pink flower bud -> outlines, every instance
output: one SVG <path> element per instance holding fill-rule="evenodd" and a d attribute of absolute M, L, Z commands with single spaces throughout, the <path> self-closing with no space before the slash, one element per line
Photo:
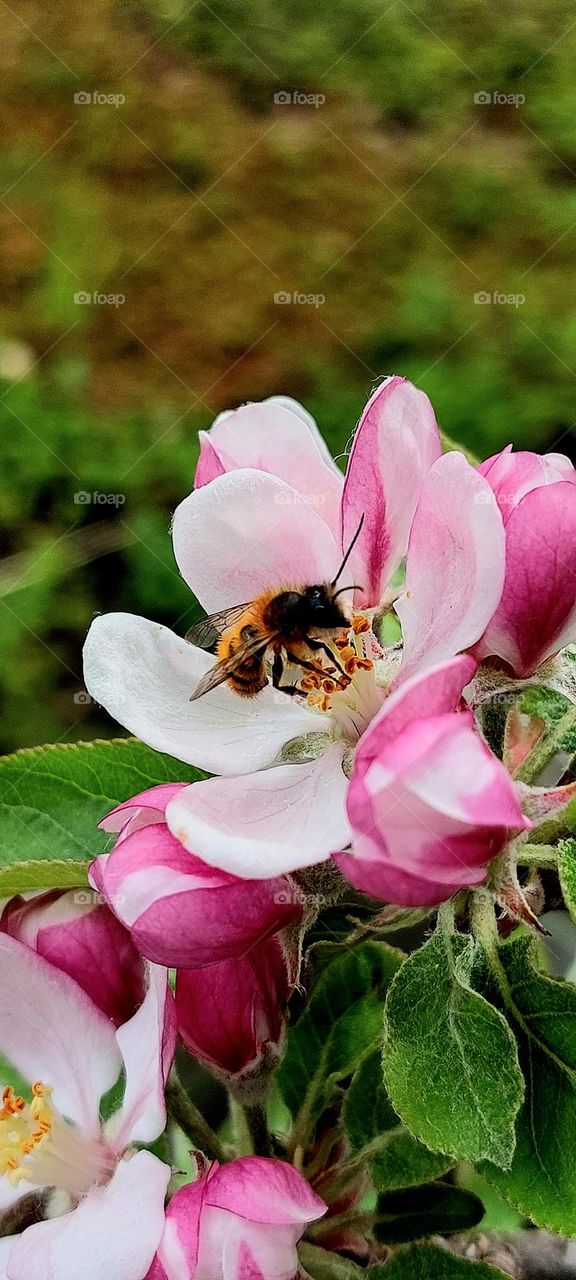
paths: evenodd
<path fill-rule="evenodd" d="M 243 956 L 253 946 L 301 919 L 303 908 L 286 877 L 254 881 L 245 880 L 209 866 L 187 850 L 169 830 L 164 817 L 166 806 L 179 790 L 181 783 L 154 787 L 116 808 L 100 825 L 119 834 L 112 853 L 98 857 L 90 867 L 90 880 L 128 931 L 141 954 L 162 965 L 194 969 Z"/>
<path fill-rule="evenodd" d="M 75 980 L 86 992 L 95 1004 L 119 1025 L 130 1019 L 144 998 L 145 978 L 143 961 L 128 933 L 94 891 L 77 889 L 40 894 L 28 900 L 16 896 L 7 904 L 0 922 L 0 930 L 26 944 Z"/>
<path fill-rule="evenodd" d="M 241 1083 L 247 1078 L 261 1077 L 277 1063 L 283 1032 L 286 1007 L 292 989 L 282 945 L 275 936 L 256 945 L 246 955 L 199 970 L 180 970 L 177 975 L 176 1002 L 179 1030 L 185 1045 L 193 1054 Z"/>
<path fill-rule="evenodd" d="M 356 756 L 348 796 L 348 815 L 353 831 L 353 853 L 337 855 L 340 868 L 356 887 L 371 895 L 399 905 L 433 905 L 450 897 L 459 888 L 483 882 L 489 861 L 501 850 L 511 834 L 532 825 L 521 812 L 518 796 L 506 769 L 479 737 L 470 712 L 457 710 L 463 689 L 474 673 L 474 660 L 461 656 L 410 679 L 390 697 L 361 740 Z"/>
<path fill-rule="evenodd" d="M 496 655 L 505 660 L 519 677 L 529 675 L 548 658 L 576 639 L 576 594 L 573 587 L 576 570 L 576 472 L 569 459 L 559 454 L 538 455 L 530 452 L 512 453 L 511 446 L 488 460 L 479 467 L 495 494 L 506 528 L 506 569 L 502 598 L 475 650 L 478 657 Z"/>
<path fill-rule="evenodd" d="M 168 1204 L 164 1233 L 147 1280 L 225 1280 L 257 1280 L 290 1280 L 298 1274 L 297 1244 L 310 1222 L 321 1218 L 327 1207 L 296 1169 L 284 1162 L 256 1157 L 244 1157 L 223 1166 L 213 1165 L 204 1177 L 178 1191 Z"/>

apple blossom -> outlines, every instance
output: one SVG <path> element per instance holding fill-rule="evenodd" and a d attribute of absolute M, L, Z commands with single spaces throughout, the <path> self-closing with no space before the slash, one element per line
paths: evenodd
<path fill-rule="evenodd" d="M 523 815 L 516 789 L 503 764 L 493 755 L 476 730 L 472 713 L 458 708 L 464 686 L 470 681 L 477 666 L 472 658 L 462 655 L 409 679 L 392 695 L 366 732 L 357 751 L 347 801 L 348 814 L 353 834 L 352 852 L 339 854 L 336 861 L 345 875 L 359 890 L 399 905 L 432 905 L 450 897 L 458 888 L 483 882 L 488 864 L 513 834 L 532 825 Z"/>
<path fill-rule="evenodd" d="M 0 918 L 0 930 L 25 943 L 75 979 L 96 1005 L 118 1024 L 129 1020 L 143 1000 L 145 972 L 142 960 L 128 933 L 98 895 L 89 889 L 41 893 L 26 900 L 20 897 L 10 899 Z"/>
<path fill-rule="evenodd" d="M 287 1005 L 293 986 L 282 944 L 276 936 L 255 945 L 245 956 L 197 970 L 180 969 L 177 975 L 175 996 L 179 1032 L 189 1051 L 239 1084 L 247 1084 L 254 1078 L 264 1077 L 279 1061 Z"/>
<path fill-rule="evenodd" d="M 407 552 L 406 589 L 396 608 L 405 632 L 398 681 L 477 642 L 500 599 L 504 572 L 504 534 L 500 513 L 488 482 L 458 452 L 441 457 L 438 431 L 428 398 L 401 378 L 389 378 L 371 396 L 356 433 L 345 479 L 339 476 L 311 419 L 298 405 L 280 398 L 221 416 L 203 441 L 196 490 L 180 505 L 174 517 L 173 546 L 181 572 L 206 611 L 230 607 L 286 582 L 331 582 L 363 514 L 364 524 L 348 565 L 356 590 L 350 631 L 335 640 L 334 657 L 345 662 L 352 681 L 345 690 L 304 688 L 301 697 L 291 698 L 268 686 L 254 699 L 241 699 L 224 684 L 192 703 L 189 696 L 215 659 L 159 625 L 123 613 L 96 618 L 85 645 L 86 688 L 124 725 L 150 745 L 219 775 L 179 790 L 166 804 L 166 824 L 179 844 L 206 863 L 250 880 L 279 875 L 320 862 L 350 842 L 346 797 L 352 754 L 382 705 L 392 673 L 369 626 L 395 570 Z"/>
<path fill-rule="evenodd" d="M 258 942 L 300 920 L 303 909 L 286 878 L 278 877 L 253 884 L 208 865 L 189 852 L 169 831 L 165 817 L 166 808 L 185 787 L 180 783 L 153 787 L 117 807 L 99 825 L 118 836 L 112 852 L 95 859 L 90 868 L 91 879 L 130 934 L 137 949 L 151 960 L 169 966 L 198 968 L 241 956 Z"/>
<path fill-rule="evenodd" d="M 203 1178 L 177 1192 L 168 1205 L 163 1236 L 147 1280 L 248 1280 L 295 1280 L 299 1268 L 296 1247 L 308 1224 L 324 1216 L 326 1206 L 296 1169 L 282 1161 L 256 1157 L 243 1157 L 223 1166 L 214 1164 Z"/>
<path fill-rule="evenodd" d="M 70 976 L 23 943 L 5 934 L 0 935 L 0 1049 L 22 1078 L 30 1082 L 30 1101 L 9 1085 L 4 1086 L 0 1114 L 0 1212 L 10 1211 L 10 1221 L 17 1220 L 17 1205 L 31 1192 L 41 1190 L 48 1196 L 45 1219 L 3 1239 L 1 1258 L 7 1280 L 100 1280 L 103 1275 L 122 1276 L 122 1280 L 142 1280 L 152 1262 L 164 1225 L 164 1202 L 171 1169 L 148 1151 L 138 1150 L 136 1144 L 153 1142 L 165 1128 L 164 1086 L 175 1048 L 175 1017 L 166 971 L 149 965 L 147 990 L 139 1010 L 118 1029 Z M 124 1072 L 124 1099 L 107 1121 L 101 1119 L 101 1102 Z"/>
<path fill-rule="evenodd" d="M 569 459 L 560 454 L 539 455 L 528 452 L 513 453 L 510 446 L 482 464 L 479 469 L 491 485 L 501 511 L 506 533 L 506 572 L 502 598 L 475 650 L 479 657 L 497 655 L 510 665 L 517 676 L 529 676 L 547 659 L 576 639 L 576 471 Z"/>

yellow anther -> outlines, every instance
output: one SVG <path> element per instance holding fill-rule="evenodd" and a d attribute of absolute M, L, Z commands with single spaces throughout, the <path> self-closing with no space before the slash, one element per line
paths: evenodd
<path fill-rule="evenodd" d="M 364 658 L 357 658 L 356 663 L 357 669 L 364 670 L 373 670 L 373 663 L 370 659 Z"/>
<path fill-rule="evenodd" d="M 370 621 L 361 615 L 355 615 L 352 619 L 352 629 L 355 634 L 361 634 L 370 630 Z"/>

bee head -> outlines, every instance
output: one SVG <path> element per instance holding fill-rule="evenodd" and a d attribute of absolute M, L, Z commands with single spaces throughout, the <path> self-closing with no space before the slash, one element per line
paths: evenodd
<path fill-rule="evenodd" d="M 306 610 L 312 625 L 322 628 L 342 629 L 348 627 L 350 623 L 349 615 L 345 612 L 340 602 L 336 600 L 336 593 L 330 584 L 319 584 L 307 587 L 304 592 L 306 603 Z"/>

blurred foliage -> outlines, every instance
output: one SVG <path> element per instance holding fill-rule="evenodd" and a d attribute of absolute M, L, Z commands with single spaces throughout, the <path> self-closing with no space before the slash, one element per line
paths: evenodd
<path fill-rule="evenodd" d="M 569 0 L 511 0 L 504 15 L 490 0 L 393 0 L 295 0 L 283 6 L 269 0 L 75 0 L 53 7 L 22 0 L 17 9 L 5 7 L 0 55 L 4 127 L 0 160 L 0 465 L 0 517 L 4 538 L 0 580 L 2 748 L 112 731 L 110 721 L 82 699 L 81 643 L 94 611 L 122 606 L 185 629 L 195 608 L 174 567 L 168 535 L 170 512 L 191 486 L 198 429 L 223 407 L 278 392 L 297 395 L 315 412 L 332 447 L 341 455 L 374 379 L 393 370 L 412 378 L 428 392 L 448 433 L 485 455 L 511 438 L 520 446 L 574 448 L 576 301 L 566 282 L 576 235 L 576 28 Z M 324 296 L 320 305 L 274 303 L 281 290 Z M 123 295 L 120 304 L 76 304 L 75 293 Z M 122 494 L 122 505 L 73 499 L 79 493 Z M 480 291 L 516 296 L 517 303 L 473 301 Z M 116 95 L 116 102 L 75 102 L 77 94 Z M 273 98 L 311 95 L 318 105 Z"/>

